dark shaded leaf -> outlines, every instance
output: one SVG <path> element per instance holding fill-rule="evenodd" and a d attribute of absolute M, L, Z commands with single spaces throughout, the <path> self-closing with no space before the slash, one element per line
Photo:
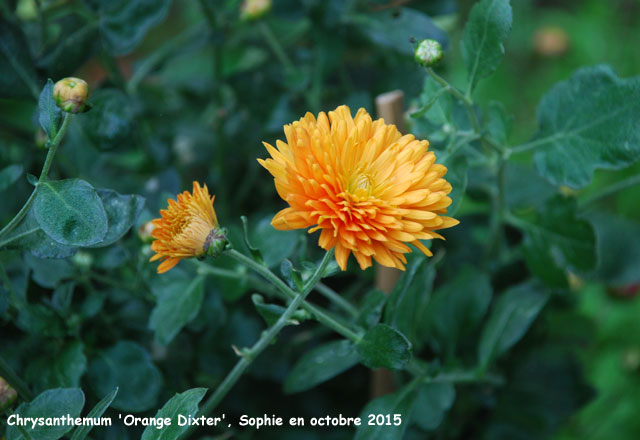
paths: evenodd
<path fill-rule="evenodd" d="M 68 388 L 66 389 L 54 389 L 46 391 L 39 395 L 31 402 L 22 403 L 15 412 L 22 417 L 37 418 L 44 418 L 65 417 L 68 415 L 73 418 L 78 417 L 80 414 L 85 402 L 85 398 L 82 390 L 75 388 Z M 63 424 L 56 426 L 40 426 L 38 425 L 34 428 L 30 425 L 22 427 L 33 439 L 44 440 L 57 440 L 72 429 L 72 425 Z M 7 438 L 13 440 L 24 440 L 25 438 L 20 430 L 17 426 L 13 425 L 7 427 Z"/>
<path fill-rule="evenodd" d="M 335 341 L 324 344 L 308 352 L 301 358 L 297 362 L 287 377 L 284 384 L 284 389 L 286 393 L 295 393 L 305 391 L 331 379 L 352 367 L 358 363 L 359 357 L 354 345 L 351 341 L 344 340 L 342 341 Z"/>
<path fill-rule="evenodd" d="M 548 294 L 529 283 L 509 289 L 499 297 L 483 330 L 479 346 L 478 359 L 482 368 L 488 367 L 492 361 L 510 348 L 522 338 L 548 300 Z"/>
<path fill-rule="evenodd" d="M 112 404 L 114 408 L 131 412 L 139 412 L 149 410 L 155 406 L 162 384 L 162 375 L 153 363 L 149 354 L 146 350 L 137 344 L 129 341 L 120 341 L 110 348 L 100 352 L 90 361 L 88 375 L 91 384 L 98 395 L 104 395 L 110 392 L 115 388 L 120 388 L 119 392 Z"/>
<path fill-rule="evenodd" d="M 393 328 L 385 324 L 379 324 L 367 331 L 364 336 L 356 345 L 358 354 L 361 356 L 363 364 L 372 369 L 380 368 L 397 369 L 402 369 L 412 357 L 412 350 L 411 343 L 404 335 Z"/>

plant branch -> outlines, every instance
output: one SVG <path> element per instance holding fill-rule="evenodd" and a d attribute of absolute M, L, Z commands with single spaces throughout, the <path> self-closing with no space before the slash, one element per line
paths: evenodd
<path fill-rule="evenodd" d="M 263 265 L 235 250 L 232 249 L 225 252 L 237 261 L 252 269 L 261 275 L 269 281 L 281 292 L 289 299 L 294 299 L 298 294 L 292 289 L 281 279 Z M 321 309 L 307 302 L 302 302 L 301 308 L 308 312 L 319 322 L 325 325 L 345 337 L 357 343 L 361 339 L 361 335 L 355 332 Z"/>
<path fill-rule="evenodd" d="M 58 148 L 66 133 L 69 124 L 72 118 L 72 114 L 65 112 L 63 122 L 61 127 L 51 142 L 40 176 L 36 185 L 31 194 L 21 209 L 14 217 L 0 232 L 0 237 L 4 236 L 14 229 L 26 215 L 35 199 L 39 185 L 46 181 L 49 171 Z"/>
<path fill-rule="evenodd" d="M 350 302 L 346 300 L 336 292 L 328 286 L 319 281 L 315 288 L 318 292 L 324 296 L 343 310 L 351 316 L 354 317 L 358 317 L 358 310 Z"/>
<path fill-rule="evenodd" d="M 295 71 L 295 67 L 286 53 L 283 48 L 281 44 L 277 39 L 270 28 L 267 23 L 261 20 L 258 26 L 261 32 L 267 43 L 281 63 L 286 70 L 291 71 Z"/>
<path fill-rule="evenodd" d="M 326 253 L 323 259 L 312 276 L 304 285 L 302 291 L 297 293 L 285 311 L 274 325 L 264 332 L 258 341 L 248 350 L 242 351 L 241 358 L 209 399 L 205 402 L 198 416 L 210 414 L 227 394 L 251 364 L 253 360 L 265 350 L 284 327 L 290 324 L 290 320 L 292 316 L 302 304 L 305 298 L 313 289 L 322 277 L 325 271 L 327 266 L 333 255 L 333 250 Z M 192 431 L 191 427 L 183 434 L 186 439 Z"/>
<path fill-rule="evenodd" d="M 640 184 L 640 173 L 626 178 L 603 188 L 579 201 L 579 206 L 583 209 L 594 203 L 599 200 L 629 187 Z"/>

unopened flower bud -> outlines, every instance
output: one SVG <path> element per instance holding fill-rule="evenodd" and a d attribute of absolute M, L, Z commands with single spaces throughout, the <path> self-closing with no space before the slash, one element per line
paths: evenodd
<path fill-rule="evenodd" d="M 224 228 L 220 228 L 218 227 L 211 230 L 205 241 L 204 248 L 206 256 L 217 257 L 227 248 L 227 246 L 229 243 L 227 236 L 227 230 Z"/>
<path fill-rule="evenodd" d="M 570 42 L 569 36 L 563 28 L 555 26 L 546 26 L 538 29 L 534 35 L 533 40 L 533 45 L 535 50 L 539 55 L 549 57 L 557 57 L 566 53 L 569 48 Z"/>
<path fill-rule="evenodd" d="M 139 226 L 137 231 L 139 239 L 144 243 L 149 243 L 153 241 L 152 233 L 155 228 L 155 226 L 152 221 L 148 221 Z"/>
<path fill-rule="evenodd" d="M 442 59 L 444 54 L 442 46 L 438 41 L 431 39 L 424 39 L 416 47 L 414 53 L 414 60 L 420 65 L 426 67 L 430 67 L 434 66 Z"/>
<path fill-rule="evenodd" d="M 88 107 L 87 101 L 89 94 L 89 88 L 87 83 L 81 79 L 72 77 L 68 77 L 56 82 L 53 93 L 56 103 L 63 111 L 71 113 L 79 113 L 85 111 Z"/>
<path fill-rule="evenodd" d="M 271 10 L 272 6 L 272 0 L 244 0 L 241 6 L 241 20 L 253 21 L 261 18 L 267 14 Z"/>
<path fill-rule="evenodd" d="M 4 379 L 5 378 L 0 377 L 0 413 L 11 406 L 17 398 L 17 394 L 16 390 L 11 387 Z"/>

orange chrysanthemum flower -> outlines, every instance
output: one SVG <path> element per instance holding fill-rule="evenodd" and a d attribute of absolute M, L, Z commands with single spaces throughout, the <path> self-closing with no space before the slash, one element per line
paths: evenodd
<path fill-rule="evenodd" d="M 319 245 L 326 250 L 334 248 L 337 262 L 342 270 L 346 269 L 348 257 L 352 252 L 362 269 L 372 266 L 371 257 L 382 265 L 402 269 L 406 263 L 405 253 L 411 252 L 408 242 L 429 256 L 433 255 L 420 240 L 444 238 L 434 231 L 459 224 L 457 220 L 444 216 L 451 201 L 448 195 L 453 188 L 443 177 L 448 169 L 444 165 L 435 164 L 435 154 L 428 150 L 428 141 L 417 141 L 413 135 L 402 136 L 395 126 L 386 124 L 382 119 L 374 121 L 364 109 L 360 109 L 354 119 L 348 107 L 342 106 L 326 115 L 323 111 L 317 119 L 309 112 L 303 118 L 284 127 L 287 142 L 276 141 L 277 149 L 264 143 L 272 158 L 258 161 L 274 176 L 277 193 L 290 205 L 273 217 L 272 224 L 278 230 L 289 230 L 314 226 L 308 233 L 321 230 Z"/>
<path fill-rule="evenodd" d="M 197 182 L 193 182 L 193 194 L 186 191 L 177 196 L 177 201 L 168 199 L 169 208 L 160 211 L 161 217 L 152 221 L 155 228 L 152 232 L 152 236 L 155 240 L 150 247 L 156 253 L 149 261 L 163 260 L 158 269 L 158 273 L 163 273 L 173 268 L 181 259 L 201 256 L 208 253 L 213 254 L 222 251 L 226 243 L 224 232 L 220 230 L 213 204 L 215 196 L 210 197 L 207 186 L 201 187 Z"/>

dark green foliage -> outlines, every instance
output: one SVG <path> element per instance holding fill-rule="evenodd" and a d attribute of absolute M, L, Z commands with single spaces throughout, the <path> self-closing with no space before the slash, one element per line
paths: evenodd
<path fill-rule="evenodd" d="M 640 301 L 639 72 L 640 6 L 628 1 L 541 2 L 497 0 L 412 2 L 319 0 L 277 0 L 263 20 L 241 21 L 238 0 L 135 0 L 62 2 L 15 0 L 0 3 L 0 360 L 25 382 L 26 391 L 9 410 L 24 416 L 110 416 L 113 427 L 37 427 L 26 432 L 35 439 L 319 439 L 630 439 L 639 438 Z M 263 340 L 315 272 L 324 252 L 317 247 L 318 233 L 275 230 L 270 222 L 289 196 L 255 160 L 269 155 L 261 142 L 286 141 L 283 126 L 306 115 L 348 104 L 354 114 L 361 105 L 376 116 L 375 97 L 397 88 L 404 92 L 407 132 L 428 140 L 452 187 L 448 213 L 462 223 L 441 232 L 446 240 L 422 241 L 435 255 L 407 254 L 407 266 L 390 295 L 376 288 L 374 268 L 361 272 L 351 256 L 346 273 L 333 261 L 323 271 L 323 282 L 257 356 L 250 347 Z M 147 223 L 195 181 L 207 184 L 231 247 L 262 267 L 259 272 L 224 253 L 218 259 L 182 261 L 168 273 L 157 275 Z M 91 110 L 65 120 L 51 96 L 54 82 L 71 75 L 89 82 Z M 177 414 L 196 416 L 239 364 L 251 363 L 208 416 L 226 416 L 218 427 L 178 427 Z M 446 53 L 432 74 L 412 61 L 415 41 L 431 37 L 442 43 Z M 550 57 L 539 49 L 539 38 L 550 23 L 567 33 L 567 51 Z M 138 417 L 172 417 L 171 428 L 125 427 L 117 416 L 131 413 Z M 285 427 L 239 427 L 242 414 L 283 416 Z M 311 416 L 362 417 L 360 427 L 309 426 Z M 8 412 L 0 417 L 0 438 L 23 439 L 25 433 L 5 423 Z M 375 377 L 394 382 L 385 396 L 369 388 Z M 61 140 L 46 172 L 40 175 L 57 134 Z M 286 426 L 289 417 L 305 417 L 305 427 Z M 292 290 L 280 291 L 269 276 L 276 276 Z"/>

